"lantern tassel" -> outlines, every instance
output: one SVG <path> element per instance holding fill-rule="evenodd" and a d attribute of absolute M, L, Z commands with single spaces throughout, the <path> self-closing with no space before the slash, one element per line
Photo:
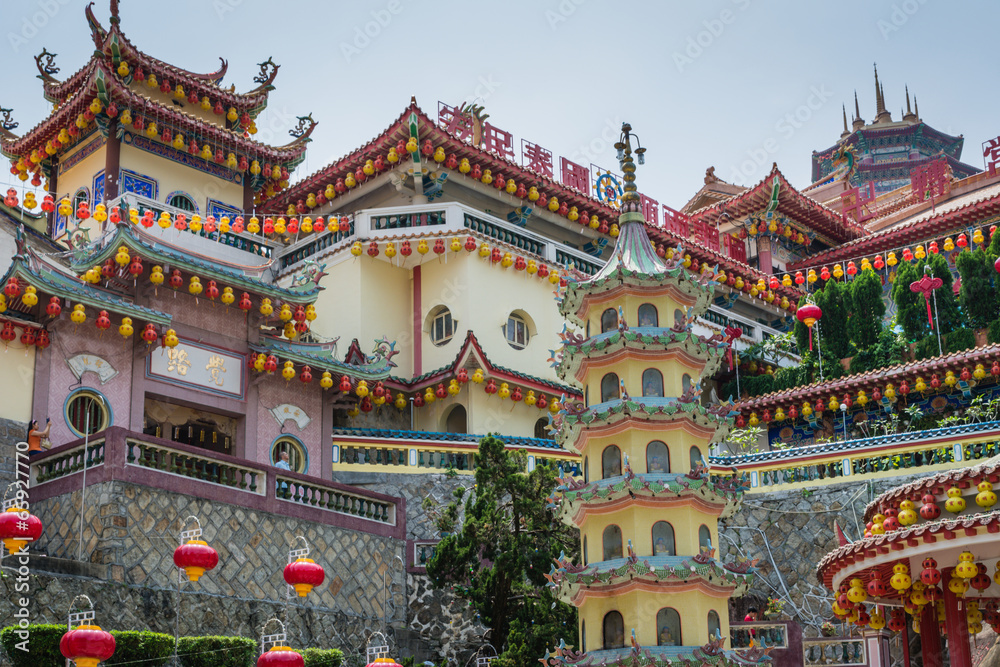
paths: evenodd
<path fill-rule="evenodd" d="M 925 301 L 927 310 L 928 322 L 930 327 L 933 332 L 934 326 L 932 318 L 931 308 L 929 295 L 925 293 Z"/>
<path fill-rule="evenodd" d="M 813 348 L 812 339 L 812 331 L 811 327 L 807 327 L 808 331 L 809 345 L 810 352 Z"/>

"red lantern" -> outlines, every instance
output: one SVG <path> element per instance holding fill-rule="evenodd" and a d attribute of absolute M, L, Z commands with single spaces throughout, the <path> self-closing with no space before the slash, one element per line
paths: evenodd
<path fill-rule="evenodd" d="M 941 572 L 937 568 L 937 563 L 935 559 L 931 558 L 926 558 L 922 563 L 923 569 L 920 574 L 920 580 L 927 586 L 933 586 L 939 584 L 942 578 Z"/>
<path fill-rule="evenodd" d="M 43 329 L 39 331 L 36 342 L 36 347 L 39 349 L 44 349 L 49 346 L 50 342 L 47 330 Z"/>
<path fill-rule="evenodd" d="M 518 255 L 514 263 L 514 268 L 518 271 L 522 271 L 526 268 L 527 264 L 524 258 Z"/>
<path fill-rule="evenodd" d="M 477 249 L 477 244 L 475 238 L 469 235 L 466 240 L 464 246 L 467 252 L 473 252 Z"/>
<path fill-rule="evenodd" d="M 20 338 L 21 343 L 26 347 L 34 345 L 36 339 L 36 335 L 34 329 L 29 328 L 25 328 Z"/>
<path fill-rule="evenodd" d="M 775 276 L 771 276 L 769 282 L 769 286 L 771 290 L 775 290 L 779 289 L 780 285 L 779 279 Z"/>
<path fill-rule="evenodd" d="M 63 634 L 60 643 L 60 651 L 64 656 L 75 663 L 77 667 L 96 667 L 100 662 L 108 660 L 113 656 L 116 647 L 115 638 L 109 633 L 102 630 L 98 625 L 81 625 Z"/>
<path fill-rule="evenodd" d="M 300 558 L 284 567 L 284 580 L 295 589 L 299 597 L 305 597 L 314 587 L 322 585 L 326 576 L 322 567 L 309 558 Z"/>
<path fill-rule="evenodd" d="M 20 552 L 28 543 L 33 542 L 41 536 L 43 528 L 41 521 L 35 516 L 24 509 L 13 506 L 0 514 L 0 540 L 9 551 L 13 554 Z"/>
<path fill-rule="evenodd" d="M 886 585 L 878 575 L 877 573 L 873 573 L 867 587 L 867 591 L 871 597 L 876 598 L 886 595 L 888 591 Z"/>
<path fill-rule="evenodd" d="M 903 380 L 900 385 L 899 389 L 899 393 L 904 396 L 910 393 L 910 388 L 907 381 Z"/>
<path fill-rule="evenodd" d="M 341 379 L 339 387 L 342 393 L 349 393 L 351 390 L 351 381 L 348 375 L 343 375 Z"/>
<path fill-rule="evenodd" d="M 822 280 L 827 281 L 830 279 L 831 275 L 828 267 L 823 267 L 820 273 L 820 277 Z"/>
<path fill-rule="evenodd" d="M 735 424 L 738 428 L 744 428 L 746 424 L 746 421 L 742 414 L 741 414 L 736 417 Z"/>
<path fill-rule="evenodd" d="M 790 420 L 796 420 L 799 414 L 797 406 L 793 404 L 789 409 L 787 414 Z"/>
<path fill-rule="evenodd" d="M 994 376 L 1000 376 L 1000 362 L 994 361 L 991 367 L 991 374 Z"/>
<path fill-rule="evenodd" d="M 312 376 L 311 369 L 308 365 L 304 365 L 301 372 L 299 377 L 300 381 L 306 384 L 310 383 L 312 380 Z"/>
<path fill-rule="evenodd" d="M 478 180 L 482 177 L 482 171 L 479 165 L 477 164 L 473 166 L 470 175 L 473 179 Z"/>
<path fill-rule="evenodd" d="M 181 273 L 179 269 L 173 269 L 171 273 L 171 277 L 169 279 L 170 286 L 175 290 L 176 290 L 183 286 L 183 279 Z"/>
<path fill-rule="evenodd" d="M 95 323 L 98 329 L 104 331 L 111 327 L 111 323 L 107 311 L 101 310 L 97 319 Z"/>
<path fill-rule="evenodd" d="M 142 274 L 143 270 L 143 266 L 142 261 L 140 257 L 136 256 L 132 260 L 129 265 L 129 272 L 135 280 Z"/>
<path fill-rule="evenodd" d="M 306 319 L 306 314 L 304 306 L 300 305 L 296 307 L 296 308 L 293 314 L 293 319 L 298 322 L 304 322 Z"/>
<path fill-rule="evenodd" d="M 319 234 L 323 232 L 326 228 L 326 223 L 322 217 L 317 217 L 313 223 L 313 229 L 315 233 Z"/>
<path fill-rule="evenodd" d="M 43 199 L 41 204 L 41 208 L 43 212 L 49 213 L 55 210 L 55 204 L 53 196 L 50 194 L 46 194 Z"/>
<path fill-rule="evenodd" d="M 268 355 L 266 359 L 264 364 L 264 368 L 265 372 L 269 374 L 273 374 L 276 370 L 278 361 L 275 355 Z"/>
<path fill-rule="evenodd" d="M 212 280 L 209 280 L 208 285 L 205 291 L 206 295 L 209 299 L 214 301 L 220 294 L 216 281 Z"/>
<path fill-rule="evenodd" d="M 54 318 L 59 316 L 61 312 L 61 308 L 60 299 L 58 296 L 51 296 L 48 304 L 46 307 L 46 312 L 50 317 Z"/>
<path fill-rule="evenodd" d="M 469 377 L 467 369 L 463 368 L 460 368 L 457 373 L 456 378 L 459 383 L 464 384 L 468 382 Z"/>
<path fill-rule="evenodd" d="M 439 255 L 444 253 L 446 249 L 444 239 L 437 239 L 434 244 L 433 249 L 434 253 Z"/>
<path fill-rule="evenodd" d="M 16 277 L 11 277 L 8 281 L 4 289 L 4 293 L 8 298 L 13 299 L 19 297 L 21 293 L 21 289 L 19 281 Z"/>
<path fill-rule="evenodd" d="M 241 216 L 237 216 L 234 220 L 232 224 L 231 228 L 234 233 L 239 234 L 243 233 L 245 224 L 244 223 L 244 218 Z"/>
<path fill-rule="evenodd" d="M 506 182 L 502 174 L 498 173 L 494 179 L 493 184 L 496 189 L 501 190 L 505 188 Z"/>
<path fill-rule="evenodd" d="M 490 395 L 497 394 L 498 388 L 494 379 L 490 379 L 487 383 L 485 388 L 485 392 Z"/>
<path fill-rule="evenodd" d="M 853 276 L 857 274 L 857 268 L 854 261 L 852 260 L 847 263 L 847 267 L 846 271 L 848 275 Z"/>
<path fill-rule="evenodd" d="M 362 397 L 359 403 L 359 407 L 361 411 L 367 413 L 372 411 L 374 407 L 370 395 Z"/>
<path fill-rule="evenodd" d="M 412 252 L 412 247 L 410 241 L 407 240 L 402 243 L 400 250 L 400 254 L 405 257 L 411 256 Z"/>
<path fill-rule="evenodd" d="M 241 297 L 239 304 L 239 308 L 247 312 L 252 309 L 252 303 L 250 297 L 248 293 L 244 292 Z"/>
<path fill-rule="evenodd" d="M 447 391 L 443 383 L 439 383 L 437 387 L 434 392 L 435 396 L 439 399 L 443 399 L 447 397 Z"/>
<path fill-rule="evenodd" d="M 938 245 L 936 241 L 932 241 L 929 245 L 928 250 L 933 254 L 938 254 L 939 250 L 939 249 Z"/>
<path fill-rule="evenodd" d="M 549 268 L 544 264 L 539 265 L 537 275 L 541 278 L 546 278 L 549 274 Z"/>
<path fill-rule="evenodd" d="M 872 400 L 878 402 L 881 400 L 882 396 L 880 389 L 877 387 L 872 390 Z"/>
<path fill-rule="evenodd" d="M 304 659 L 302 655 L 294 651 L 289 646 L 272 646 L 269 650 L 263 653 L 258 659 L 256 663 L 257 667 L 305 667 Z"/>
<path fill-rule="evenodd" d="M 891 613 L 887 626 L 891 631 L 900 632 L 906 628 L 905 614 L 902 609 L 894 609 Z"/>
<path fill-rule="evenodd" d="M 991 586 L 991 580 L 987 573 L 986 566 L 981 563 L 977 563 L 978 573 L 969 581 L 970 585 L 981 593 Z"/>
<path fill-rule="evenodd" d="M 933 374 L 932 375 L 930 383 L 933 389 L 938 389 L 941 387 L 941 381 L 937 373 Z"/>
<path fill-rule="evenodd" d="M 898 519 L 898 510 L 893 508 L 889 508 L 884 511 L 885 518 L 882 525 L 886 532 L 892 532 L 899 529 L 900 525 Z"/>
<path fill-rule="evenodd" d="M 147 209 L 144 213 L 140 221 L 143 227 L 150 228 L 154 225 L 154 219 L 153 210 Z"/>
<path fill-rule="evenodd" d="M 191 540 L 175 549 L 173 560 L 177 567 L 184 569 L 190 581 L 195 582 L 207 571 L 213 569 L 219 563 L 218 553 L 203 540 Z"/>
<path fill-rule="evenodd" d="M 806 303 L 796 311 L 796 318 L 807 327 L 809 334 L 809 345 L 811 351 L 812 349 L 812 335 L 811 333 L 813 325 L 821 319 L 822 315 L 822 310 L 814 304 Z"/>
<path fill-rule="evenodd" d="M 492 263 L 499 263 L 502 258 L 502 253 L 498 247 L 494 247 L 491 252 L 490 257 Z"/>
<path fill-rule="evenodd" d="M 157 331 L 152 323 L 147 323 L 141 335 L 142 339 L 149 345 L 153 344 L 158 338 Z"/>
<path fill-rule="evenodd" d="M 819 415 L 823 412 L 826 407 L 822 399 L 817 399 L 816 403 L 814 407 L 814 411 Z"/>
<path fill-rule="evenodd" d="M 805 278 L 802 273 L 801 271 L 797 271 L 795 275 L 794 281 L 797 285 L 801 285 L 805 282 Z"/>
<path fill-rule="evenodd" d="M 968 382 L 972 377 L 971 373 L 968 368 L 963 368 L 960 374 L 960 379 L 963 381 Z"/>
<path fill-rule="evenodd" d="M 372 395 L 377 398 L 382 398 L 386 396 L 386 390 L 382 382 L 378 381 L 372 391 Z"/>
<path fill-rule="evenodd" d="M 262 230 L 265 235 L 274 234 L 274 220 L 270 217 L 265 217 L 263 224 Z"/>
<path fill-rule="evenodd" d="M 920 509 L 919 512 L 922 518 L 928 521 L 932 521 L 941 516 L 941 510 L 937 503 L 934 495 L 930 494 L 927 494 L 922 497 L 923 504 Z"/>
<path fill-rule="evenodd" d="M 962 233 L 957 236 L 956 244 L 959 248 L 963 248 L 967 247 L 968 243 L 967 238 L 965 233 Z"/>
<path fill-rule="evenodd" d="M 511 394 L 510 398 L 513 402 L 517 402 L 521 401 L 523 397 L 523 393 L 520 387 L 515 387 Z"/>
<path fill-rule="evenodd" d="M 413 405 L 416 407 L 422 407 L 426 404 L 422 394 L 418 392 L 413 399 Z"/>
<path fill-rule="evenodd" d="M 536 402 L 536 406 L 541 410 L 543 410 L 548 406 L 548 402 L 544 394 L 540 394 Z"/>

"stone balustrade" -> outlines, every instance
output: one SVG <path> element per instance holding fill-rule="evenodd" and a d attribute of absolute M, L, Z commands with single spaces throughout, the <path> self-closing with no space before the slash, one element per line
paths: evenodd
<path fill-rule="evenodd" d="M 828 667 L 845 667 L 853 665 L 868 665 L 864 639 L 860 637 L 825 637 L 805 639 L 803 643 L 804 666 L 821 665 Z"/>

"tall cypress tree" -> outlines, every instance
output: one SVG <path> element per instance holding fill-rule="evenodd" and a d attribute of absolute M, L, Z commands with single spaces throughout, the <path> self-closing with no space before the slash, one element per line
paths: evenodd
<path fill-rule="evenodd" d="M 997 307 L 997 292 L 994 283 L 995 270 L 984 249 L 960 252 L 956 259 L 956 266 L 961 276 L 960 303 L 970 326 L 977 328 L 987 327 L 998 316 Z"/>
<path fill-rule="evenodd" d="M 886 306 L 882 298 L 883 285 L 878 275 L 872 270 L 862 270 L 850 285 L 850 316 L 848 322 L 848 330 L 852 341 L 859 351 L 870 350 L 878 344 L 879 334 L 883 325 L 882 321 L 886 310 Z"/>
<path fill-rule="evenodd" d="M 821 291 L 817 292 L 816 299 L 817 304 L 823 312 L 820 324 L 821 343 L 824 352 L 829 352 L 838 359 L 852 356 L 852 349 L 847 327 L 847 309 L 845 305 L 844 291 L 838 280 L 829 280 Z"/>

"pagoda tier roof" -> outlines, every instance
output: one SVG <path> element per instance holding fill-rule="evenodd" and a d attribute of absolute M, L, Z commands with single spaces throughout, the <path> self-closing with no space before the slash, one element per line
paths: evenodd
<path fill-rule="evenodd" d="M 574 387 L 528 374 L 493 363 L 485 352 L 472 330 L 468 330 L 464 341 L 453 361 L 449 364 L 409 379 L 393 376 L 385 385 L 405 391 L 415 391 L 441 383 L 447 383 L 454 378 L 459 369 L 478 366 L 483 369 L 487 376 L 517 384 L 526 388 L 540 391 L 553 395 L 561 395 L 575 397 L 582 397 L 582 392 Z"/>
<path fill-rule="evenodd" d="M 259 342 L 249 344 L 249 348 L 255 352 L 276 356 L 281 360 L 291 361 L 299 365 L 309 365 L 313 370 L 326 371 L 339 375 L 349 375 L 358 380 L 373 381 L 385 380 L 395 365 L 391 360 L 391 347 L 384 341 L 378 341 L 375 353 L 360 364 L 350 364 L 333 357 L 332 349 L 323 344 L 297 343 L 271 336 L 262 336 Z"/>
<path fill-rule="evenodd" d="M 553 427 L 557 434 L 556 440 L 561 443 L 574 442 L 582 431 L 592 431 L 602 426 L 613 427 L 629 422 L 632 428 L 637 420 L 659 425 L 678 420 L 687 420 L 699 428 L 713 433 L 712 443 L 727 436 L 731 422 L 731 413 L 729 404 L 721 404 L 705 407 L 699 401 L 699 385 L 693 385 L 690 394 L 682 397 L 647 397 L 643 396 L 620 398 L 586 407 L 580 402 L 565 401 L 553 420 Z"/>
<path fill-rule="evenodd" d="M 976 465 L 965 468 L 951 470 L 924 477 L 886 492 L 877 497 L 865 508 L 864 521 L 870 521 L 872 516 L 889 507 L 898 509 L 898 504 L 904 500 L 914 501 L 917 508 L 922 504 L 923 495 L 932 495 L 939 499 L 946 497 L 946 490 L 951 487 L 958 487 L 975 495 L 977 485 L 984 480 L 994 484 L 1000 483 L 1000 457 L 994 457 Z M 970 514 L 975 512 L 977 505 L 973 502 L 966 503 Z M 1000 427 L 1000 423 L 992 422 L 992 428 Z"/>
<path fill-rule="evenodd" d="M 572 516 L 578 514 L 584 505 L 595 505 L 602 506 L 601 512 L 607 512 L 606 506 L 625 499 L 632 501 L 641 499 L 644 506 L 660 505 L 665 509 L 675 505 L 691 505 L 684 496 L 694 496 L 708 513 L 721 511 L 720 518 L 728 518 L 738 510 L 744 491 L 749 485 L 745 478 L 712 478 L 705 468 L 701 467 L 688 473 L 648 473 L 637 475 L 627 468 L 624 475 L 586 482 L 570 478 L 563 478 L 559 490 L 563 501 L 560 512 L 563 520 L 572 523 Z M 654 499 L 662 502 L 653 503 Z"/>
<path fill-rule="evenodd" d="M 792 270 L 878 254 L 949 234 L 977 224 L 983 220 L 1000 214 L 1000 180 L 987 186 L 950 198 L 931 207 L 922 202 L 922 210 L 906 221 L 856 240 L 820 252 L 790 264 L 788 268 Z"/>
<path fill-rule="evenodd" d="M 565 560 L 557 560 L 546 578 L 552 584 L 561 588 L 560 593 L 574 602 L 579 602 L 591 596 L 604 597 L 611 593 L 619 595 L 635 589 L 647 590 L 653 588 L 664 593 L 674 592 L 679 588 L 685 590 L 697 589 L 710 590 L 717 596 L 721 593 L 727 595 L 742 595 L 749 589 L 754 577 L 755 568 L 722 563 L 706 554 L 693 557 L 681 556 L 669 556 L 625 557 L 599 562 L 593 562 L 585 566 L 576 566 Z M 737 572 L 730 568 L 743 569 L 748 571 Z"/>
<path fill-rule="evenodd" d="M 255 266 L 239 266 L 193 252 L 189 249 L 174 246 L 161 239 L 157 239 L 123 219 L 116 225 L 113 233 L 106 234 L 81 252 L 73 261 L 70 268 L 80 273 L 111 258 L 116 254 L 118 247 L 124 245 L 151 263 L 166 264 L 203 278 L 214 279 L 230 286 L 292 304 L 308 304 L 314 302 L 322 288 L 312 280 L 287 289 L 254 276 L 265 274 L 274 260 Z"/>
<path fill-rule="evenodd" d="M 845 393 L 854 395 L 861 389 L 870 395 L 872 389 L 879 388 L 880 392 L 889 382 L 897 388 L 904 380 L 910 384 L 911 390 L 916 377 L 923 377 L 928 384 L 933 373 L 940 375 L 942 380 L 947 371 L 953 371 L 957 376 L 963 368 L 973 369 L 976 364 L 983 364 L 988 372 L 993 363 L 1000 361 L 1000 343 L 950 353 L 942 356 L 871 370 L 866 372 L 770 393 L 737 402 L 734 408 L 745 416 L 768 409 L 822 399 L 826 402 L 832 395 L 840 399 Z M 943 383 L 940 391 L 949 391 Z"/>
<path fill-rule="evenodd" d="M 90 64 L 97 60 L 105 61 L 115 66 L 119 60 L 127 61 L 133 73 L 138 66 L 146 73 L 154 73 L 161 82 L 169 78 L 172 88 L 181 83 L 187 93 L 196 92 L 199 98 L 207 96 L 227 107 L 232 106 L 256 116 L 267 104 L 268 93 L 274 89 L 273 82 L 279 67 L 270 62 L 271 70 L 262 63 L 260 75 L 254 81 L 260 85 L 245 93 L 236 93 L 233 88 L 227 90 L 220 87 L 221 81 L 228 71 L 228 62 L 220 56 L 220 68 L 214 72 L 197 73 L 174 66 L 147 54 L 135 46 L 122 32 L 117 0 L 111 0 L 111 29 L 105 29 L 94 15 L 91 2 L 84 10 L 96 49 L 88 63 L 64 81 L 55 79 L 40 59 L 45 55 L 35 58 L 40 77 L 43 81 L 45 98 L 54 102 L 63 102 L 75 93 L 86 77 L 85 72 Z"/>
<path fill-rule="evenodd" d="M 44 295 L 56 296 L 75 305 L 79 303 L 98 310 L 105 310 L 133 318 L 137 321 L 161 325 L 168 325 L 173 320 L 169 314 L 138 305 L 125 296 L 81 281 L 77 278 L 64 272 L 61 268 L 43 258 L 27 245 L 23 230 L 19 228 L 17 234 L 17 251 L 10 266 L 0 281 L 3 285 L 12 277 L 16 277 L 24 285 L 33 285 L 38 291 L 39 303 L 34 307 L 43 312 L 48 301 Z M 18 298 L 17 302 L 8 301 L 8 308 L 13 311 L 27 312 L 28 308 Z"/>
<path fill-rule="evenodd" d="M 876 574 L 887 584 L 892 573 L 892 566 L 901 560 L 911 563 L 909 569 L 912 578 L 917 563 L 928 557 L 933 557 L 941 564 L 955 562 L 961 551 L 974 549 L 979 562 L 1000 556 L 1000 514 L 1000 510 L 927 522 L 846 543 L 823 557 L 817 567 L 817 578 L 821 584 L 832 590 L 836 590 L 837 582 L 854 576 Z M 894 591 L 895 599 L 878 599 L 883 602 L 899 604 L 898 592 Z"/>
<path fill-rule="evenodd" d="M 553 654 L 547 653 L 541 661 L 545 667 L 733 667 L 757 665 L 769 660 L 768 655 L 772 649 L 763 646 L 761 639 L 757 639 L 755 648 L 739 651 L 725 650 L 721 647 L 728 638 L 721 638 L 702 647 L 691 646 L 642 646 L 637 644 L 629 648 L 605 649 L 578 653 L 561 641 Z"/>
<path fill-rule="evenodd" d="M 112 101 L 121 107 L 134 109 L 145 118 L 155 118 L 157 123 L 169 123 L 182 133 L 197 135 L 202 142 L 207 142 L 252 159 L 264 159 L 292 167 L 302 161 L 315 121 L 303 133 L 285 146 L 273 147 L 245 137 L 242 132 L 213 125 L 196 116 L 176 107 L 164 105 L 158 101 L 134 92 L 119 79 L 104 62 L 96 60 L 91 63 L 86 80 L 71 97 L 47 118 L 20 137 L 5 131 L 0 139 L 0 151 L 11 157 L 21 157 L 36 149 L 44 151 L 45 143 L 52 139 L 65 127 L 74 123 L 77 115 L 86 110 L 92 96 L 98 96 L 105 107 Z"/>
<path fill-rule="evenodd" d="M 777 212 L 821 235 L 837 243 L 841 243 L 869 234 L 865 228 L 852 220 L 844 220 L 841 214 L 804 195 L 794 188 L 774 164 L 771 171 L 760 182 L 734 197 L 697 211 L 690 216 L 693 221 L 700 221 L 714 226 L 724 214 L 736 221 L 753 214 L 766 211 L 771 203 L 774 186 L 778 184 Z"/>
<path fill-rule="evenodd" d="M 557 371 L 564 380 L 568 375 L 578 374 L 589 358 L 603 358 L 607 355 L 622 352 L 645 358 L 659 358 L 679 352 L 693 360 L 704 362 L 716 358 L 702 370 L 702 375 L 712 375 L 728 348 L 724 336 L 717 334 L 708 339 L 692 332 L 689 325 L 676 328 L 654 327 L 634 327 L 622 330 L 615 329 L 578 342 L 567 341 L 564 345 Z"/>
<path fill-rule="evenodd" d="M 604 268 L 589 279 L 569 282 L 562 294 L 559 308 L 562 315 L 578 326 L 584 327 L 583 313 L 589 300 L 612 296 L 616 291 L 656 292 L 671 291 L 677 300 L 688 303 L 694 312 L 703 312 L 709 305 L 718 284 L 713 273 L 696 274 L 687 270 L 682 264 L 683 250 L 676 251 L 673 258 L 664 262 L 652 252 L 644 227 L 634 222 L 624 224 L 614 251 Z M 658 261 L 654 264 L 646 256 L 650 255 Z"/>

